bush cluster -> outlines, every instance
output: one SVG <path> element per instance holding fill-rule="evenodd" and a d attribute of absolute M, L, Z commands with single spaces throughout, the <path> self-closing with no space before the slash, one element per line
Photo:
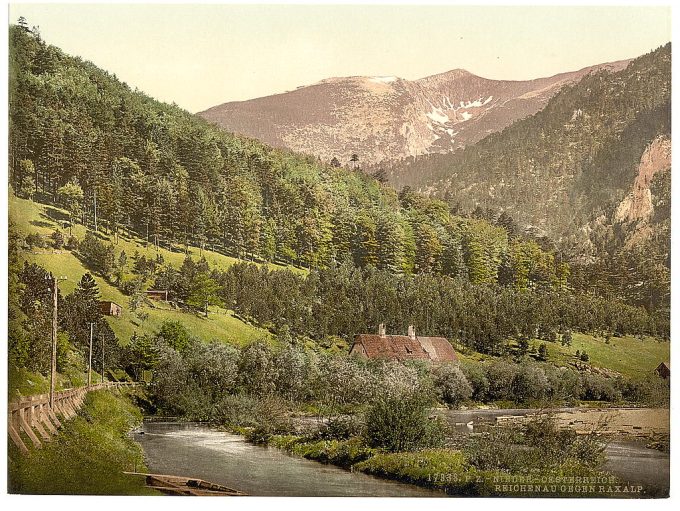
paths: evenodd
<path fill-rule="evenodd" d="M 550 414 L 534 416 L 521 430 L 506 428 L 493 428 L 484 434 L 470 437 L 463 448 L 467 461 L 479 470 L 507 471 L 515 474 L 557 471 L 577 467 L 596 470 L 604 461 L 604 450 L 606 445 L 596 434 L 578 435 L 571 429 L 559 429 L 554 418 Z"/>
<path fill-rule="evenodd" d="M 518 364 L 501 359 L 479 363 L 462 363 L 460 368 L 471 388 L 471 397 L 476 401 L 488 402 L 499 401 L 512 401 L 518 404 L 545 401 L 570 403 L 580 400 L 612 402 L 627 402 L 650 405 L 668 404 L 670 390 L 668 382 L 651 375 L 647 378 L 639 380 L 632 380 L 621 377 L 616 378 L 566 367 L 556 367 L 550 364 L 525 360 Z"/>

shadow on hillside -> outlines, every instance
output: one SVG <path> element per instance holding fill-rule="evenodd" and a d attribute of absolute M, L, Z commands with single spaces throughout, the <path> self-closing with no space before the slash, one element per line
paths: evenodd
<path fill-rule="evenodd" d="M 30 221 L 30 224 L 37 227 L 52 228 L 54 227 L 53 223 L 39 220 L 34 220 Z"/>
<path fill-rule="evenodd" d="M 93 229 L 88 228 L 87 231 L 88 234 L 92 235 L 101 241 L 106 243 L 110 243 L 111 241 L 110 237 L 105 234 L 98 231 L 94 231 Z"/>
<path fill-rule="evenodd" d="M 199 259 L 205 255 L 205 251 L 233 258 L 243 262 L 261 264 L 271 263 L 282 266 L 291 266 L 295 268 L 304 268 L 304 266 L 277 256 L 274 261 L 268 261 L 255 254 L 244 254 L 222 243 L 206 243 L 204 251 L 195 245 L 189 245 L 189 256 Z M 33 200 L 44 207 L 44 213 L 39 214 L 43 220 L 34 220 L 29 223 L 37 227 L 56 228 L 51 222 L 56 222 L 61 229 L 69 229 L 70 217 L 68 213 L 44 202 Z M 118 237 L 122 240 L 138 244 L 145 249 L 154 247 L 153 239 L 147 240 L 143 234 L 133 229 L 126 229 L 118 231 Z M 176 254 L 186 254 L 186 249 L 184 245 L 170 242 L 166 240 L 158 239 L 158 247 Z M 101 231 L 95 231 L 91 222 L 86 222 L 85 226 L 88 232 L 104 243 L 115 242 L 113 233 L 105 234 Z M 84 261 L 79 257 L 82 263 L 87 267 Z M 84 225 L 74 221 L 74 226 L 78 224 Z"/>
<path fill-rule="evenodd" d="M 40 216 L 45 216 L 49 219 L 56 221 L 69 221 L 69 215 L 66 213 L 54 207 L 49 205 L 44 206 L 45 215 Z"/>

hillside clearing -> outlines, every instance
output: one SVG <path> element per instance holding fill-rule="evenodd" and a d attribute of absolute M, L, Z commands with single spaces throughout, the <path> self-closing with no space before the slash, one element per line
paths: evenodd
<path fill-rule="evenodd" d="M 670 360 L 670 343 L 661 341 L 651 337 L 637 338 L 632 336 L 616 337 L 611 338 L 608 345 L 603 338 L 574 332 L 571 346 L 563 346 L 558 343 L 547 343 L 548 351 L 548 360 L 559 365 L 565 365 L 576 360 L 576 352 L 586 352 L 589 357 L 589 363 L 595 367 L 606 368 L 621 373 L 624 377 L 639 378 L 654 374 L 654 370 L 661 362 Z M 536 348 L 538 343 L 534 342 Z"/>
<path fill-rule="evenodd" d="M 145 309 L 149 317 L 143 321 L 137 318 L 128 310 L 128 297 L 117 288 L 98 275 L 94 275 L 103 299 L 119 303 L 123 308 L 122 316 L 106 318 L 121 343 L 126 344 L 135 332 L 139 334 L 152 333 L 158 330 L 164 321 L 181 321 L 193 335 L 205 341 L 216 340 L 238 345 L 246 345 L 258 339 L 271 339 L 271 335 L 265 330 L 246 323 L 235 317 L 231 311 L 215 307 L 211 308 L 208 318 L 173 308 L 168 304 L 160 302 L 151 302 Z M 67 217 L 66 211 L 15 197 L 9 197 L 10 217 L 22 234 L 38 233 L 47 236 L 59 227 L 57 219 Z M 25 260 L 38 264 L 55 275 L 67 277 L 59 286 L 63 295 L 73 291 L 83 274 L 89 271 L 78 257 L 68 250 L 39 249 L 31 251 L 24 251 L 22 255 Z M 116 246 L 116 256 L 122 249 L 130 256 L 136 252 L 147 257 L 156 257 L 156 251 L 153 246 L 147 247 L 135 240 L 125 240 L 121 238 Z M 226 268 L 239 260 L 215 252 L 203 251 L 204 255 L 211 265 Z M 177 266 L 181 265 L 185 255 L 162 248 L 157 252 L 162 255 L 165 261 Z M 81 238 L 85 235 L 85 227 L 77 224 L 73 229 L 73 234 Z M 198 256 L 198 249 L 192 248 L 191 252 L 194 256 Z M 282 268 L 273 264 L 272 267 Z"/>

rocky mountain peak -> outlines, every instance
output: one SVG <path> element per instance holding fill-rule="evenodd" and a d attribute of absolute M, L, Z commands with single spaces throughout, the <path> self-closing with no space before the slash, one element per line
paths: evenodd
<path fill-rule="evenodd" d="M 346 164 L 352 154 L 357 153 L 363 165 L 373 164 L 433 153 L 446 153 L 476 142 L 490 134 L 501 130 L 519 119 L 533 114 L 542 109 L 550 98 L 564 85 L 575 82 L 590 72 L 603 67 L 612 70 L 623 69 L 629 61 L 620 61 L 587 68 L 577 71 L 534 80 L 522 81 L 492 80 L 477 76 L 464 69 L 455 69 L 416 80 L 408 80 L 394 76 L 361 76 L 328 78 L 309 86 L 300 87 L 291 92 L 246 101 L 223 103 L 198 114 L 203 117 L 231 131 L 259 139 L 269 144 L 317 156 L 326 162 L 335 157 Z"/>

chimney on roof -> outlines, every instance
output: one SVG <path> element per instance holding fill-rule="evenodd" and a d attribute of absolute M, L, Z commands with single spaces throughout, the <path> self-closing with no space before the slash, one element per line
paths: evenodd
<path fill-rule="evenodd" d="M 408 336 L 410 339 L 415 340 L 416 338 L 415 329 L 413 325 L 409 325 L 408 330 Z"/>
<path fill-rule="evenodd" d="M 381 338 L 385 338 L 386 336 L 386 332 L 384 323 L 379 324 L 378 333 Z"/>

